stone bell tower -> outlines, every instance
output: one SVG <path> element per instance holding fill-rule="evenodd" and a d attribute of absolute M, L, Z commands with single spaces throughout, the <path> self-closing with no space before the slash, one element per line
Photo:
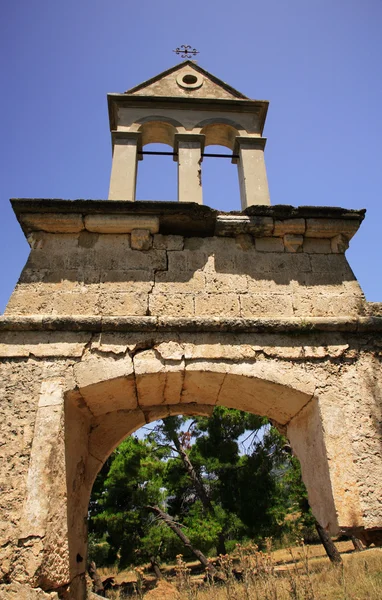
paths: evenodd
<path fill-rule="evenodd" d="M 109 200 L 14 199 L 11 204 L 32 251 L 0 322 L 0 432 L 1 448 L 0 597 L 5 600 L 86 600 L 87 509 L 94 479 L 113 450 L 126 437 L 146 423 L 172 415 L 209 415 L 218 404 L 268 417 L 286 435 L 300 463 L 314 517 L 332 534 L 343 532 L 357 536 L 367 543 L 382 544 L 381 480 L 382 470 L 380 426 L 382 409 L 382 303 L 368 303 L 344 255 L 366 212 L 330 207 L 270 205 L 264 158 L 263 129 L 268 103 L 249 99 L 189 60 L 122 94 L 108 95 L 113 154 Z M 202 205 L 201 170 L 210 145 L 221 145 L 238 167 L 242 212 L 225 213 Z M 178 202 L 135 201 L 137 167 L 151 142 L 165 143 L 178 166 Z"/>
<path fill-rule="evenodd" d="M 219 145 L 229 149 L 231 161 L 237 164 L 239 178 L 242 209 L 255 205 L 270 205 L 270 200 L 264 158 L 264 149 L 266 141 L 262 136 L 268 105 L 266 101 L 251 100 L 191 61 L 188 60 L 135 87 L 122 94 L 108 94 L 110 127 L 112 136 L 113 156 L 109 195 L 110 200 L 135 200 L 136 180 L 138 161 L 144 158 L 144 147 L 151 142 L 163 143 L 171 146 L 174 159 L 178 164 L 178 201 L 202 203 L 201 165 L 204 157 L 208 157 L 208 145 Z"/>

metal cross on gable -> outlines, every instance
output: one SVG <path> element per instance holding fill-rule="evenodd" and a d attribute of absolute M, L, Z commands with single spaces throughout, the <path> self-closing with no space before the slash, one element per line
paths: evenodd
<path fill-rule="evenodd" d="M 177 55 L 181 55 L 182 58 L 192 58 L 192 56 L 194 56 L 200 52 L 193 48 L 189 45 L 182 45 L 174 50 L 173 50 Z"/>

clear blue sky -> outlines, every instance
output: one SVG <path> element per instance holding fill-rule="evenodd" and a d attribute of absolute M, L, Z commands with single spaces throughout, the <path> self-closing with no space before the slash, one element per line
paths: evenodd
<path fill-rule="evenodd" d="M 211 0 L 182 2 L 173 0 L 65 0 L 15 0 L 3 2 L 1 14 L 0 57 L 2 69 L 1 117 L 0 246 L 0 313 L 6 303 L 27 258 L 28 247 L 9 205 L 9 197 L 84 198 L 107 198 L 111 158 L 106 99 L 107 92 L 122 92 L 179 62 L 172 49 L 184 43 L 199 48 L 198 63 L 251 98 L 271 101 L 264 135 L 268 138 L 266 159 L 272 202 L 296 205 L 334 205 L 352 208 L 367 208 L 367 217 L 347 254 L 350 262 L 369 300 L 382 301 L 382 281 L 380 263 L 382 208 L 381 190 L 382 102 L 381 62 L 382 54 L 382 0 Z M 235 168 L 228 161 L 204 162 L 205 203 L 224 210 L 238 209 L 239 205 Z M 146 160 L 140 166 L 138 193 L 140 199 L 176 199 L 176 166 L 170 159 Z"/>

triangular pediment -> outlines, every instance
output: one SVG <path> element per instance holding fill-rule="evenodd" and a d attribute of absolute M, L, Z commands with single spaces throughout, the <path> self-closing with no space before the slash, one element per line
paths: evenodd
<path fill-rule="evenodd" d="M 179 64 L 136 86 L 124 92 L 129 95 L 146 96 L 179 97 L 186 97 L 220 99 L 247 99 L 247 97 L 201 67 L 191 60 L 186 60 Z"/>

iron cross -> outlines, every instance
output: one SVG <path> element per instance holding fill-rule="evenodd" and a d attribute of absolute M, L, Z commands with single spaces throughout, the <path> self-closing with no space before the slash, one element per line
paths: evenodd
<path fill-rule="evenodd" d="M 173 50 L 177 55 L 181 55 L 182 58 L 192 58 L 192 56 L 194 56 L 200 52 L 193 48 L 189 45 L 182 45 L 174 50 Z"/>

